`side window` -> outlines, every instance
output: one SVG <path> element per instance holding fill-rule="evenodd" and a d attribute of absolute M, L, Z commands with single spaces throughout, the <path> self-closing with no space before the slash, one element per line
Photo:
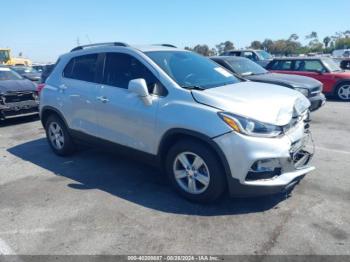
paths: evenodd
<path fill-rule="evenodd" d="M 107 53 L 106 56 L 105 66 L 103 78 L 103 84 L 117 87 L 127 89 L 130 81 L 134 79 L 143 78 L 146 82 L 150 93 L 159 95 L 163 95 L 164 88 L 161 85 L 158 80 L 147 67 L 143 65 L 140 61 L 133 57 L 127 54 L 117 53 Z"/>
<path fill-rule="evenodd" d="M 276 62 L 272 65 L 271 71 L 272 70 L 282 70 L 287 71 L 292 69 L 292 61 L 288 60 L 281 60 Z"/>
<path fill-rule="evenodd" d="M 241 54 L 241 52 L 237 52 L 233 51 L 234 52 L 230 52 L 229 55 L 232 56 L 240 56 Z"/>
<path fill-rule="evenodd" d="M 323 65 L 322 65 L 320 61 L 316 60 L 302 60 L 300 61 L 296 61 L 295 66 L 296 71 L 305 71 L 314 72 L 316 71 L 325 72 L 325 69 Z"/>
<path fill-rule="evenodd" d="M 90 55 L 86 55 L 73 58 L 67 65 L 65 68 L 63 73 L 64 77 L 79 80 L 90 82 L 95 82 L 96 73 L 97 69 L 97 62 L 98 54 L 92 54 Z"/>
<path fill-rule="evenodd" d="M 350 68 L 350 60 L 344 60 L 343 62 L 342 60 L 340 67 L 345 70 L 349 70 Z"/>
<path fill-rule="evenodd" d="M 250 51 L 245 51 L 247 52 L 243 52 L 243 55 L 241 55 L 253 61 L 257 61 L 258 59 L 255 53 L 254 53 Z"/>

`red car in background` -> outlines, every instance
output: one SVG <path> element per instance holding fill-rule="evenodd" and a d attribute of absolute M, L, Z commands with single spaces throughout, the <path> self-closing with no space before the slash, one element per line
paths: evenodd
<path fill-rule="evenodd" d="M 330 95 L 335 96 L 339 99 L 345 101 L 350 101 L 350 71 L 346 71 L 341 69 L 337 63 L 331 58 L 325 57 L 312 57 L 308 58 L 300 57 L 294 58 L 276 58 L 267 65 L 266 69 L 270 71 L 279 73 L 300 75 L 314 78 L 323 83 L 323 91 L 326 95 Z"/>

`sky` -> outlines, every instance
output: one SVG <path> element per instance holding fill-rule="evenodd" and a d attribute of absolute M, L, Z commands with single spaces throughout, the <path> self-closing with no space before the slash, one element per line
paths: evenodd
<path fill-rule="evenodd" d="M 242 48 L 250 45 L 253 40 L 263 40 L 267 38 L 275 40 L 288 38 L 292 33 L 299 34 L 301 42 L 305 41 L 305 36 L 315 30 L 321 39 L 336 32 L 350 30 L 349 14 L 350 6 L 350 0 L 292 0 L 288 1 L 278 0 L 257 0 L 253 1 L 241 0 L 85 0 L 1 0 L 1 22 L 0 47 L 10 47 L 13 51 L 13 56 L 21 52 L 33 61 L 40 62 L 54 62 L 59 55 L 67 52 L 77 45 L 78 39 L 80 44 L 85 44 L 97 42 L 116 41 L 140 45 L 146 44 L 169 43 L 179 47 L 192 46 L 199 44 L 207 44 L 212 47 L 221 42 L 228 40 L 232 41 L 237 48 Z"/>

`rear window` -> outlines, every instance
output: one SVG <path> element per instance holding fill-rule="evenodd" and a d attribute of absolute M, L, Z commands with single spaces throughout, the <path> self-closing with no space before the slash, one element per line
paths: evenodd
<path fill-rule="evenodd" d="M 288 70 L 292 70 L 292 61 L 290 60 L 277 60 L 279 61 L 274 61 L 269 67 L 270 70 L 283 70 L 287 71 Z"/>
<path fill-rule="evenodd" d="M 79 56 L 74 58 L 69 62 L 65 68 L 63 73 L 64 77 L 79 80 L 90 82 L 95 82 L 96 77 L 97 65 L 98 54 L 91 54 L 89 55 Z"/>

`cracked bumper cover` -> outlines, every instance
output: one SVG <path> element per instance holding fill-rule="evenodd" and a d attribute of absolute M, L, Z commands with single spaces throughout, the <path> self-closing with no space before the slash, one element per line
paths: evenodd
<path fill-rule="evenodd" d="M 34 115 L 34 114 L 38 114 L 39 106 L 39 102 L 34 100 L 30 100 L 28 101 L 24 101 L 13 103 L 4 104 L 0 104 L 0 119 L 8 119 L 16 117 Z"/>
<path fill-rule="evenodd" d="M 229 175 L 228 182 L 230 195 L 235 196 L 257 196 L 274 194 L 289 190 L 296 184 L 308 173 L 316 168 L 308 164 L 314 154 L 307 151 L 306 147 L 310 137 L 309 133 L 305 133 L 304 127 L 302 124 L 298 127 L 292 129 L 294 130 L 279 138 L 265 138 L 251 137 L 232 132 L 216 138 L 214 140 L 221 148 L 228 162 L 231 174 Z M 258 160 L 275 159 L 279 164 L 280 170 L 280 174 L 268 179 L 247 180 L 246 178 L 252 167 Z M 298 155 L 297 159 L 294 158 Z"/>

